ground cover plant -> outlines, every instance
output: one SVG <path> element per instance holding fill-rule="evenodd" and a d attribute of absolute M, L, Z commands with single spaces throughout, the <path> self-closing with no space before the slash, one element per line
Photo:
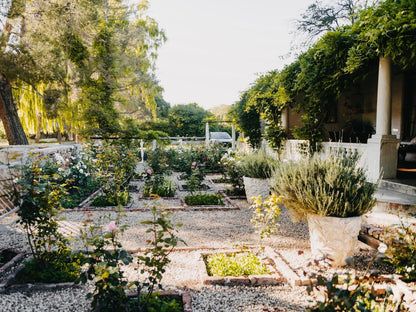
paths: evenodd
<path fill-rule="evenodd" d="M 205 194 L 201 193 L 197 193 L 197 194 L 185 196 L 185 203 L 188 205 L 194 206 L 201 205 L 224 205 L 223 197 L 219 194 L 209 194 L 205 193 Z"/>
<path fill-rule="evenodd" d="M 164 311 L 173 312 L 182 311 L 180 303 L 174 298 L 163 299 L 155 293 L 156 288 L 162 288 L 161 282 L 166 266 L 170 262 L 169 255 L 181 240 L 176 235 L 175 225 L 169 220 L 170 213 L 162 210 L 155 201 L 151 210 L 153 218 L 141 223 L 149 226 L 147 231 L 152 237 L 147 241 L 149 247 L 145 253 L 136 259 L 140 274 L 135 281 L 127 281 L 122 268 L 134 261 L 133 257 L 125 250 L 119 240 L 119 236 L 127 229 L 127 225 L 121 225 L 123 214 L 122 210 L 118 209 L 117 216 L 114 220 L 110 216 L 106 217 L 109 222 L 104 226 L 94 224 L 92 219 L 85 220 L 81 235 L 86 251 L 86 258 L 85 263 L 89 267 L 80 277 L 79 282 L 94 281 L 94 290 L 87 296 L 92 299 L 91 306 L 93 311 L 138 311 L 142 312 L 153 311 Z"/>
<path fill-rule="evenodd" d="M 218 253 L 210 255 L 204 255 L 204 260 L 207 268 L 208 276 L 244 276 L 255 275 L 268 274 L 270 273 L 266 266 L 263 264 L 257 255 L 251 252 L 242 252 L 238 253 Z"/>

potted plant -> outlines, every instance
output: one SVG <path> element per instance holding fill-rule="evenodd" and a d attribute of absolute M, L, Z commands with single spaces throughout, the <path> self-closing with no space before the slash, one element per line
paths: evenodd
<path fill-rule="evenodd" d="M 272 180 L 272 188 L 280 197 L 282 204 L 298 219 L 306 218 L 308 222 L 312 253 L 315 258 L 329 257 L 332 261 L 332 265 L 337 266 L 345 264 L 345 259 L 353 254 L 361 226 L 361 216 L 372 209 L 375 203 L 374 195 L 377 185 L 366 181 L 365 171 L 358 166 L 358 156 L 347 157 L 333 156 L 328 155 L 325 159 L 320 158 L 318 154 L 310 158 L 305 158 L 298 162 L 282 162 L 277 169 Z"/>
<path fill-rule="evenodd" d="M 241 165 L 243 174 L 243 179 L 247 200 L 251 205 L 253 202 L 253 197 L 262 196 L 262 198 L 267 198 L 269 194 L 270 190 L 270 178 L 272 174 L 274 163 L 275 162 L 273 158 L 268 156 L 264 151 L 260 150 L 252 153 L 243 158 Z"/>

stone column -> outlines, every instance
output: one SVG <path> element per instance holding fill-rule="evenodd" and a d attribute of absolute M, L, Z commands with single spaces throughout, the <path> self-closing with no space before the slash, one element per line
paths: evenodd
<path fill-rule="evenodd" d="M 379 74 L 378 79 L 377 102 L 376 134 L 368 140 L 368 146 L 367 159 L 369 180 L 375 182 L 379 177 L 384 178 L 396 178 L 397 166 L 398 148 L 400 140 L 398 140 L 396 136 L 391 135 L 391 60 L 387 57 L 380 57 L 379 64 Z"/>
<path fill-rule="evenodd" d="M 289 127 L 289 107 L 288 109 L 287 107 L 282 110 L 281 121 L 281 127 L 286 131 L 284 132 L 288 133 Z"/>
<path fill-rule="evenodd" d="M 235 150 L 236 144 L 236 136 L 235 129 L 235 125 L 236 124 L 232 123 L 232 149 Z"/>
<path fill-rule="evenodd" d="M 376 130 L 376 136 L 391 135 L 391 70 L 391 62 L 390 58 L 380 57 L 379 64 L 378 88 L 377 91 L 377 107 Z"/>
<path fill-rule="evenodd" d="M 210 137 L 209 132 L 209 122 L 206 122 L 205 137 L 205 143 L 207 148 L 209 145 L 209 141 Z"/>
<path fill-rule="evenodd" d="M 140 141 L 140 147 L 141 159 L 141 163 L 144 163 L 144 143 L 142 138 Z"/>

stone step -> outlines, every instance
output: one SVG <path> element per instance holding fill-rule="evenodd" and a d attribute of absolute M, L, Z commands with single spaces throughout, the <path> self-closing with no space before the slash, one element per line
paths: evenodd
<path fill-rule="evenodd" d="M 393 191 L 410 195 L 416 196 L 416 186 L 407 184 L 401 183 L 397 180 L 381 180 L 379 187 L 379 189 Z"/>

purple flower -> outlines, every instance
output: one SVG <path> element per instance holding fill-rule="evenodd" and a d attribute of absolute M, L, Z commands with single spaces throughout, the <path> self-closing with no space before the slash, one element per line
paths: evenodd
<path fill-rule="evenodd" d="M 108 231 L 117 231 L 118 229 L 118 228 L 114 221 L 111 221 L 107 226 Z"/>

